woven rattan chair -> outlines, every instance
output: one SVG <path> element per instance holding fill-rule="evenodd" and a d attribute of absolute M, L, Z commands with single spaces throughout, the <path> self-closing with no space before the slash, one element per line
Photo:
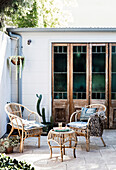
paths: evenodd
<path fill-rule="evenodd" d="M 12 127 L 10 132 L 8 136 L 9 138 L 11 134 L 12 136 L 13 131 L 16 129 L 18 130 L 18 134 L 20 137 L 20 152 L 23 152 L 24 148 L 24 140 L 29 137 L 38 137 L 38 147 L 40 147 L 40 138 L 42 131 L 43 125 L 39 122 L 41 122 L 41 117 L 38 115 L 39 114 L 30 110 L 26 107 L 20 104 L 14 103 L 10 103 L 5 105 L 5 110 L 8 115 L 9 119 L 10 119 L 10 123 L 9 123 Z M 26 111 L 26 115 L 25 117 L 26 119 L 23 118 L 23 112 L 25 113 Z"/>
<path fill-rule="evenodd" d="M 86 106 L 86 108 L 96 108 L 96 114 L 95 112 L 92 116 L 91 114 L 87 122 L 83 121 L 79 121 L 82 109 L 80 110 L 75 111 L 77 112 L 72 113 L 71 117 L 70 118 L 70 123 L 66 124 L 72 129 L 76 131 L 75 132 L 77 133 L 77 136 L 84 136 L 86 139 L 86 151 L 89 151 L 90 149 L 90 136 L 93 136 L 100 137 L 104 145 L 105 148 L 106 145 L 102 137 L 103 132 L 103 128 L 104 122 L 106 119 L 105 113 L 106 111 L 106 107 L 102 104 L 94 104 Z"/>

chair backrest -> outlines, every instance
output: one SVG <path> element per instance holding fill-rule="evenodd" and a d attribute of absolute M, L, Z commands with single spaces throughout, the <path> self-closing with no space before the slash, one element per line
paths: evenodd
<path fill-rule="evenodd" d="M 5 105 L 5 110 L 9 117 L 10 115 L 11 114 L 21 117 L 19 118 L 23 118 L 22 117 L 21 105 L 17 103 L 9 103 Z"/>
<path fill-rule="evenodd" d="M 92 104 L 85 107 L 90 108 L 97 108 L 96 112 L 97 112 L 101 111 L 106 112 L 106 106 L 102 104 Z"/>

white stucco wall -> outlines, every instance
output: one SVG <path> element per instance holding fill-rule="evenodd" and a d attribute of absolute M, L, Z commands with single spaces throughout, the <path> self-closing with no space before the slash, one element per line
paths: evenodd
<path fill-rule="evenodd" d="M 5 112 L 5 109 L 4 108 L 6 103 L 11 101 L 11 80 L 10 82 L 11 78 L 10 77 L 8 68 L 7 63 L 7 59 L 11 54 L 11 42 L 10 38 L 6 35 L 4 33 L 0 32 L 0 137 L 1 137 L 5 134 L 6 130 L 7 120 L 7 116 Z"/>
<path fill-rule="evenodd" d="M 18 100 L 18 77 L 16 81 L 16 66 L 15 65 L 11 63 L 11 71 L 12 69 L 11 76 L 11 100 L 12 102 L 16 102 L 17 104 Z M 11 55 L 14 56 L 15 56 L 19 53 L 17 52 L 18 46 L 18 41 L 14 38 L 13 40 L 12 38 L 11 49 Z"/>
<path fill-rule="evenodd" d="M 51 63 L 52 56 L 51 51 L 51 46 L 52 42 L 63 42 L 63 43 L 67 42 L 71 43 L 96 42 L 116 42 L 116 33 L 114 32 L 18 32 L 18 34 L 22 35 L 23 43 L 23 54 L 25 57 L 25 64 L 23 72 L 22 80 L 22 103 L 31 109 L 36 111 L 36 104 L 37 100 L 36 93 L 41 94 L 42 94 L 43 97 L 42 102 L 42 106 L 40 107 L 45 107 L 46 111 L 47 119 L 51 114 Z M 30 45 L 27 45 L 27 42 L 30 38 L 32 42 Z M 14 98 L 15 98 L 16 94 L 13 94 Z"/>

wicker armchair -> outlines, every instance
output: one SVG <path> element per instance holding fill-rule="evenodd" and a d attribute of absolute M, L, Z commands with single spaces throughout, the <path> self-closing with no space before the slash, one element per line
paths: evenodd
<path fill-rule="evenodd" d="M 40 123 L 41 122 L 41 118 L 37 113 L 30 110 L 26 107 L 20 104 L 14 103 L 10 103 L 5 105 L 5 110 L 8 115 L 9 119 L 10 119 L 10 123 L 9 123 L 12 127 L 10 132 L 8 136 L 9 138 L 11 134 L 12 136 L 13 131 L 16 129 L 18 130 L 18 134 L 20 137 L 20 152 L 23 152 L 24 148 L 24 140 L 29 137 L 38 137 L 38 147 L 40 147 L 40 138 L 42 131 L 43 126 L 45 126 Z M 23 109 L 25 114 L 26 112 L 26 114 L 25 118 L 28 118 L 26 119 L 24 119 L 23 116 Z"/>
<path fill-rule="evenodd" d="M 93 136 L 100 137 L 104 145 L 105 148 L 106 145 L 102 137 L 103 131 L 104 122 L 106 119 L 105 113 L 106 111 L 106 107 L 104 105 L 100 104 L 92 104 L 85 107 L 88 108 L 96 108 L 96 112 L 94 114 L 90 115 L 90 116 L 87 122 L 83 121 L 78 121 L 80 118 L 81 113 L 82 109 L 80 110 L 75 111 L 77 112 L 72 113 L 71 117 L 70 118 L 70 123 L 66 124 L 72 129 L 76 131 L 75 132 L 77 133 L 77 136 L 84 136 L 86 139 L 86 151 L 89 151 L 90 149 L 90 136 Z"/>

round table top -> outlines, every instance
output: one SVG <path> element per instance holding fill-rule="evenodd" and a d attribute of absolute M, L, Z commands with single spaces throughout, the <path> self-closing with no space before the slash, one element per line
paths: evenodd
<path fill-rule="evenodd" d="M 55 131 L 55 129 L 56 127 L 52 129 L 48 132 L 52 134 L 71 134 L 75 133 L 75 131 L 69 128 L 68 127 L 69 131 Z M 58 127 L 57 126 L 57 128 L 58 128 Z"/>

